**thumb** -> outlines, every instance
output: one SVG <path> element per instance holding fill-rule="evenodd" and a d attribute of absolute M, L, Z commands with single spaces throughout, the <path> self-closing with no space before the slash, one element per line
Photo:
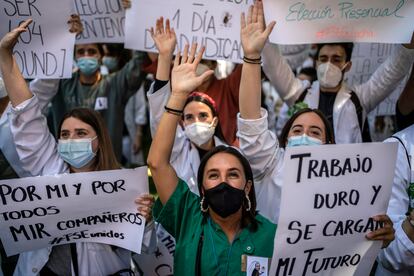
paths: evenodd
<path fill-rule="evenodd" d="M 201 83 L 202 83 L 207 80 L 210 76 L 214 74 L 214 70 L 209 70 L 205 72 L 204 73 L 197 77 L 197 80 Z"/>

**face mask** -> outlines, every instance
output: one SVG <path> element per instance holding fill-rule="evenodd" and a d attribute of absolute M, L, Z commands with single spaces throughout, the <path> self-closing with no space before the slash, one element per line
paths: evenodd
<path fill-rule="evenodd" d="M 109 69 L 107 70 L 111 71 L 115 70 L 118 66 L 118 59 L 115 57 L 105 56 L 104 58 L 103 56 L 102 63 Z"/>
<path fill-rule="evenodd" d="M 211 69 L 206 65 L 201 63 L 200 62 L 197 66 L 196 71 L 197 76 L 199 76 L 201 75 L 205 72 Z"/>
<path fill-rule="evenodd" d="M 347 63 L 342 67 L 344 68 L 339 68 L 335 65 L 330 62 L 324 62 L 319 65 L 317 69 L 317 76 L 320 83 L 321 87 L 329 88 L 333 88 L 338 86 L 343 77 L 343 75 L 342 70 L 346 67 Z"/>
<path fill-rule="evenodd" d="M 207 203 L 212 210 L 217 213 L 220 217 L 225 218 L 232 214 L 236 212 L 241 208 L 243 200 L 245 194 L 244 190 L 241 190 L 233 187 L 226 182 L 222 182 L 217 186 L 213 188 L 204 191 L 205 198 Z"/>
<path fill-rule="evenodd" d="M 200 146 L 208 142 L 213 136 L 215 131 L 215 127 L 213 125 L 214 121 L 210 124 L 201 122 L 197 122 L 193 123 L 192 124 L 185 127 L 185 133 L 186 135 L 190 140 L 192 142 L 198 146 Z"/>
<path fill-rule="evenodd" d="M 322 145 L 323 143 L 322 141 L 316 138 L 307 136 L 308 135 L 304 134 L 300 136 L 292 136 L 288 138 L 288 142 L 287 147 L 303 146 L 307 146 Z"/>
<path fill-rule="evenodd" d="M 82 73 L 87 76 L 90 76 L 94 74 L 99 68 L 99 63 L 97 58 L 93 57 L 82 57 L 77 60 L 77 66 Z"/>
<path fill-rule="evenodd" d="M 93 138 L 79 139 L 69 139 L 65 140 L 59 139 L 58 144 L 58 151 L 62 159 L 75 168 L 80 168 L 86 165 L 94 158 L 96 154 L 92 151 L 92 141 L 98 137 Z"/>

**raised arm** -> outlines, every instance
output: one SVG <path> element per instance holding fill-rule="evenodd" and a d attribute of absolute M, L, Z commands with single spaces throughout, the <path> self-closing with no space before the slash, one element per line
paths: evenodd
<path fill-rule="evenodd" d="M 162 81 L 168 81 L 170 78 L 171 63 L 173 55 L 174 50 L 176 46 L 176 35 L 174 29 L 170 27 L 170 22 L 168 18 L 164 28 L 164 20 L 161 16 L 156 22 L 156 28 L 151 28 L 151 35 L 154 41 L 159 53 L 158 58 L 158 62 L 156 75 L 156 79 Z"/>
<path fill-rule="evenodd" d="M 20 34 L 27 31 L 27 27 L 32 21 L 32 19 L 27 19 L 29 20 L 24 21 L 21 25 L 5 35 L 0 42 L 0 67 L 2 74 L 5 86 L 7 92 L 11 103 L 15 107 L 26 100 L 30 99 L 33 96 L 28 87 L 13 56 L 13 49 L 18 40 Z"/>
<path fill-rule="evenodd" d="M 240 90 L 239 94 L 240 100 L 240 116 L 244 119 L 257 119 L 261 117 L 260 111 L 261 103 L 261 53 L 266 42 L 276 22 L 271 22 L 266 28 L 264 21 L 263 3 L 260 0 L 255 2 L 255 6 L 250 6 L 248 13 L 247 21 L 243 12 L 241 15 L 241 38 L 244 54 L 244 60 L 240 85 Z"/>
<path fill-rule="evenodd" d="M 197 66 L 201 60 L 204 49 L 203 47 L 194 59 L 197 45 L 193 43 L 190 55 L 188 55 L 188 45 L 185 47 L 182 58 L 180 60 L 180 53 L 177 53 L 172 72 L 172 92 L 167 104 L 154 138 L 151 145 L 147 162 L 152 174 L 153 179 L 162 204 L 166 203 L 175 190 L 178 182 L 178 178 L 174 169 L 170 163 L 170 158 L 175 136 L 177 125 L 181 117 L 182 112 L 187 96 L 207 78 L 215 72 L 210 70 L 197 77 L 196 70 Z"/>

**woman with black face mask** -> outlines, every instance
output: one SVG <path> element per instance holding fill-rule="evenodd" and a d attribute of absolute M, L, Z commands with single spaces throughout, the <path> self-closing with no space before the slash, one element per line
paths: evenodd
<path fill-rule="evenodd" d="M 236 149 L 225 146 L 220 146 L 207 153 L 202 160 L 199 167 L 197 178 L 200 197 L 191 192 L 186 183 L 178 178 L 176 172 L 170 163 L 170 157 L 178 124 L 189 93 L 190 93 L 212 74 L 212 69 L 197 77 L 196 68 L 202 57 L 205 48 L 201 49 L 194 59 L 195 53 L 188 55 L 188 44 L 180 59 L 180 52 L 176 56 L 171 78 L 172 92 L 166 105 L 149 153 L 148 162 L 159 197 L 154 212 L 155 217 L 176 240 L 176 247 L 174 261 L 174 275 L 246 275 L 241 270 L 241 263 L 242 255 L 248 255 L 264 257 L 271 257 L 276 226 L 260 215 L 256 214 L 256 203 L 252 172 L 249 163 Z"/>

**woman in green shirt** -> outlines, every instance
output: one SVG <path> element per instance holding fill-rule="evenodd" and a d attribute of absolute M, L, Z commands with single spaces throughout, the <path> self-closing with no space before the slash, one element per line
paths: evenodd
<path fill-rule="evenodd" d="M 243 255 L 257 256 L 270 258 L 273 251 L 273 244 L 276 226 L 260 215 L 256 214 L 256 203 L 252 172 L 248 161 L 234 148 L 223 146 L 218 147 L 207 153 L 201 162 L 198 171 L 198 182 L 201 198 L 190 191 L 185 183 L 177 177 L 175 170 L 170 164 L 170 157 L 174 141 L 177 126 L 188 95 L 214 72 L 210 70 L 197 77 L 196 69 L 204 51 L 203 47 L 196 56 L 196 44 L 188 55 L 188 45 L 186 45 L 182 58 L 180 52 L 176 55 L 171 79 L 172 91 L 149 152 L 148 163 L 159 195 L 158 204 L 154 211 L 154 215 L 163 226 L 176 240 L 176 246 L 174 260 L 174 275 L 247 275 L 242 270 L 242 261 Z"/>

